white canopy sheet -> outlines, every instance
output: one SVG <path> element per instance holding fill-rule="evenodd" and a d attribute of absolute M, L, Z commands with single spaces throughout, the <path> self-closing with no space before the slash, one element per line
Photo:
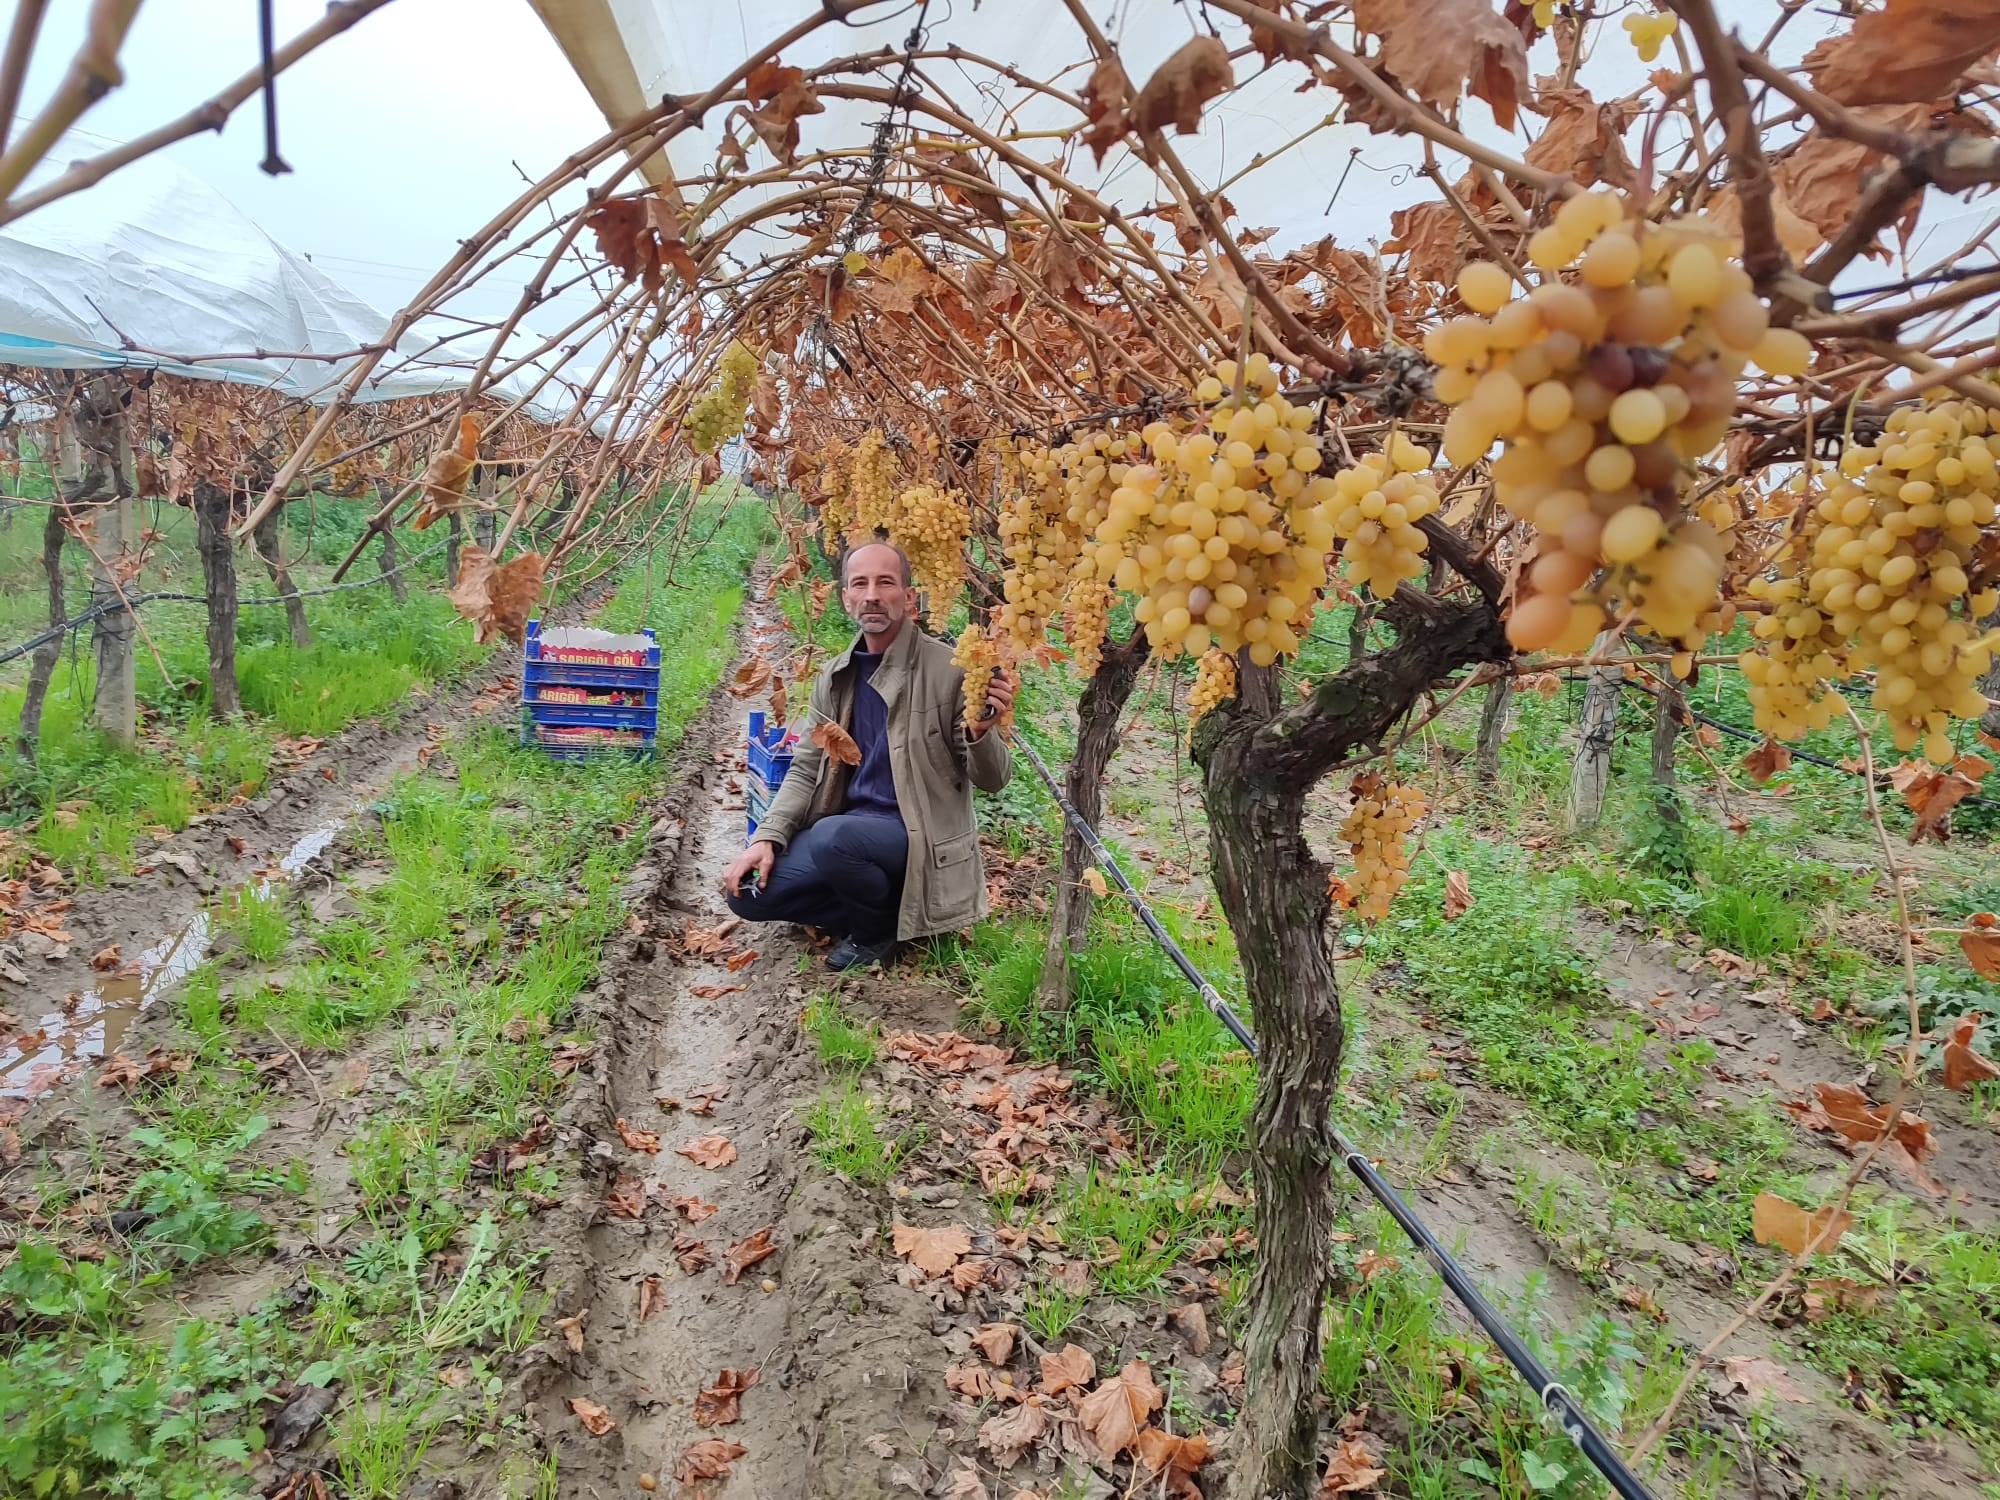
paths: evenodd
<path fill-rule="evenodd" d="M 353 365 L 356 350 L 383 338 L 390 320 L 303 256 L 278 243 L 207 184 L 157 155 L 126 167 L 84 192 L 64 198 L 0 229 L 0 363 L 67 369 L 131 367 L 267 387 L 312 401 L 326 400 Z M 463 389 L 492 336 L 481 332 L 438 348 L 439 337 L 452 331 L 430 322 L 411 331 L 358 394 L 366 403 Z M 573 404 L 563 384 L 551 381 L 528 409 L 545 420 L 558 420 Z M 534 381 L 525 368 L 501 384 L 496 395 L 518 398 Z M 42 168 L 49 173 L 90 149 L 65 142 Z M 520 331 L 508 346 L 521 357 L 535 349 L 541 340 Z"/>

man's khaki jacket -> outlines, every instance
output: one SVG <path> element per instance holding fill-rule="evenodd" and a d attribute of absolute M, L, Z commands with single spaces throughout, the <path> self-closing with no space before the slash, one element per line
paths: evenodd
<path fill-rule="evenodd" d="M 897 925 L 899 941 L 967 927 L 987 915 L 988 902 L 973 809 L 973 788 L 996 793 L 1010 780 L 1012 758 L 997 727 L 968 744 L 963 724 L 963 671 L 952 662 L 952 648 L 922 632 L 912 619 L 900 630 L 870 679 L 887 706 L 887 744 L 896 796 L 910 844 Z M 844 807 L 849 769 L 809 740 L 811 726 L 830 720 L 852 733 L 856 673 L 852 663 L 861 643 L 859 637 L 815 678 L 808 715 L 793 721 L 801 737 L 789 772 L 754 836 L 781 849 L 804 827 Z"/>

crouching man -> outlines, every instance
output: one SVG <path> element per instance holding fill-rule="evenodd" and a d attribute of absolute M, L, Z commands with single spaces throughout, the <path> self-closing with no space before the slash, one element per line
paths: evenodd
<path fill-rule="evenodd" d="M 860 750 L 860 763 L 850 768 L 805 737 L 750 846 L 727 867 L 722 882 L 730 911 L 747 920 L 804 923 L 845 936 L 826 957 L 829 968 L 844 970 L 889 960 L 901 942 L 966 927 L 985 916 L 988 904 L 973 811 L 972 788 L 996 793 L 1008 782 L 1012 766 L 1002 735 L 991 728 L 1016 695 L 1012 680 L 995 675 L 987 690 L 988 715 L 975 730 L 964 727 L 963 674 L 947 645 L 922 633 L 908 558 L 895 546 L 876 542 L 851 549 L 842 559 L 842 603 L 861 631 L 858 640 L 818 674 L 800 733 L 826 720 L 846 728 Z"/>

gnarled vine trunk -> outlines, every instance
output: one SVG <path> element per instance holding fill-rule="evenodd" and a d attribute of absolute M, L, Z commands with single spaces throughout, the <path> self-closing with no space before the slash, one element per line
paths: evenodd
<path fill-rule="evenodd" d="M 47 509 L 43 531 L 42 563 L 46 579 L 50 627 L 61 626 L 67 619 L 62 553 L 68 534 L 65 522 L 68 512 L 65 496 L 70 481 L 63 476 L 68 456 L 76 453 L 67 415 L 61 419 L 56 441 L 58 456 L 54 466 L 56 497 Z M 31 762 L 36 756 L 47 691 L 68 636 L 58 633 L 34 648 L 17 731 L 17 748 Z"/>
<path fill-rule="evenodd" d="M 460 556 L 463 537 L 463 525 L 460 513 L 454 509 L 448 516 L 445 552 L 447 587 L 456 588 L 460 575 Z"/>
<path fill-rule="evenodd" d="M 1656 789 L 1656 805 L 1662 820 L 1678 824 L 1681 820 L 1680 800 L 1677 787 L 1676 758 L 1678 739 L 1685 712 L 1685 698 L 1679 686 L 1670 682 L 1658 689 L 1651 745 L 1651 770 Z"/>
<path fill-rule="evenodd" d="M 211 709 L 219 718 L 238 715 L 242 706 L 236 664 L 236 637 L 239 611 L 236 574 L 230 530 L 233 519 L 233 493 L 231 487 L 201 479 L 194 486 L 192 501 L 197 523 L 197 543 L 207 599 L 206 621 Z"/>
<path fill-rule="evenodd" d="M 1594 827 L 1601 818 L 1610 778 L 1622 668 L 1610 663 L 1589 669 L 1568 801 L 1568 818 L 1571 828 L 1584 829 Z M 1591 653 L 1598 657 L 1615 648 L 1616 633 L 1600 634 Z"/>
<path fill-rule="evenodd" d="M 391 526 L 381 532 L 380 561 L 380 572 L 386 582 L 393 600 L 399 604 L 407 602 L 409 595 L 408 585 L 403 575 L 395 529 Z"/>
<path fill-rule="evenodd" d="M 128 597 L 136 585 L 136 526 L 132 508 L 131 469 L 124 389 L 109 379 L 97 379 L 77 388 L 74 430 L 80 465 L 78 484 L 66 498 L 73 514 L 87 514 L 90 520 L 91 602 L 98 614 L 93 624 L 96 677 L 93 719 L 98 729 L 115 743 L 128 748 L 137 742 L 136 668 L 137 621 Z"/>
<path fill-rule="evenodd" d="M 303 603 L 286 563 L 280 527 L 282 508 L 274 508 L 253 529 L 253 544 L 284 604 L 294 646 L 301 651 L 309 650 L 313 642 Z"/>
<path fill-rule="evenodd" d="M 1504 675 L 1495 679 L 1487 688 L 1478 731 L 1475 764 L 1476 779 L 1481 784 L 1490 785 L 1498 780 L 1501 747 L 1505 738 L 1514 692 L 1514 682 L 1511 675 Z"/>
<path fill-rule="evenodd" d="M 1282 707 L 1273 674 L 1241 663 L 1239 699 L 1204 718 L 1195 735 L 1195 757 L 1203 772 L 1214 880 L 1240 956 L 1259 1049 L 1256 1097 L 1251 1116 L 1252 1170 L 1258 1208 L 1258 1249 L 1245 1347 L 1247 1396 L 1239 1418 L 1226 1500 L 1305 1500 L 1314 1487 L 1321 1316 L 1330 1282 L 1330 1236 L 1336 1156 L 1332 1118 L 1344 1037 L 1327 927 L 1330 909 L 1325 869 L 1313 857 L 1302 834 L 1304 803 L 1311 788 L 1350 753 L 1379 744 L 1425 689 L 1452 670 L 1475 661 L 1506 661 L 1511 654 L 1491 600 L 1499 590 L 1497 574 L 1461 554 L 1452 560 L 1477 572 L 1482 598 L 1457 602 L 1399 590 L 1381 616 L 1398 632 L 1395 645 L 1318 683 L 1306 701 Z"/>
<path fill-rule="evenodd" d="M 1079 699 L 1077 744 L 1067 772 L 1065 790 L 1069 801 L 1085 821 L 1096 827 L 1101 817 L 1103 779 L 1108 762 L 1117 746 L 1119 716 L 1132 691 L 1149 648 L 1143 633 L 1137 631 L 1123 647 L 1108 641 L 1098 669 L 1087 682 Z M 1093 860 L 1082 836 L 1065 824 L 1061 868 L 1053 898 L 1051 925 L 1037 992 L 1039 1007 L 1052 1011 L 1066 1011 L 1071 999 L 1071 963 L 1086 947 L 1092 893 L 1080 879 Z"/>

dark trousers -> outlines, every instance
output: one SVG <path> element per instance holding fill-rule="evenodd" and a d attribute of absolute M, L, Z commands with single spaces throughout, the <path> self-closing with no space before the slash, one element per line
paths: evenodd
<path fill-rule="evenodd" d="M 866 946 L 894 938 L 907 857 L 907 833 L 900 819 L 850 812 L 822 818 L 799 832 L 779 854 L 765 888 L 755 894 L 746 880 L 741 896 L 724 896 L 729 909 L 744 920 L 798 922 L 847 936 Z"/>

